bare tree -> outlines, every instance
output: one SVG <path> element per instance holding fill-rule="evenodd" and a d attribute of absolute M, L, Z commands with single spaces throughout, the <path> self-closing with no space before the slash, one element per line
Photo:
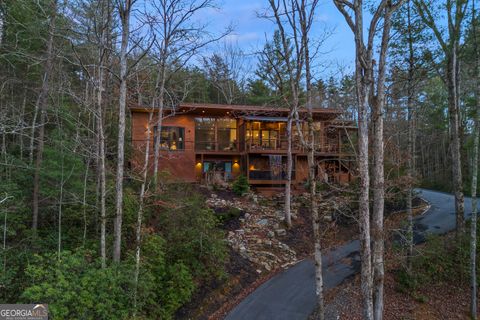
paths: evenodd
<path fill-rule="evenodd" d="M 113 262 L 119 262 L 121 257 L 121 241 L 122 229 L 123 207 L 123 189 L 124 167 L 126 116 L 127 92 L 128 68 L 128 47 L 130 35 L 130 21 L 132 10 L 136 0 L 116 0 L 116 3 L 121 25 L 121 43 L 119 63 L 120 67 L 120 71 L 119 78 L 120 82 L 119 95 L 118 133 L 117 162 L 116 187 L 116 212 L 114 224 L 114 235 Z"/>
<path fill-rule="evenodd" d="M 244 66 L 244 54 L 241 49 L 230 43 L 225 42 L 220 54 L 215 53 L 210 58 L 204 58 L 203 62 L 207 77 L 215 88 L 218 90 L 228 105 L 233 104 L 240 96 L 242 92 L 242 88 L 245 81 Z"/>
<path fill-rule="evenodd" d="M 444 32 L 441 27 L 440 19 L 435 16 L 434 8 L 437 4 L 427 0 L 413 0 L 421 17 L 425 24 L 432 32 L 440 47 L 444 59 L 444 68 L 438 65 L 438 71 L 443 73 L 442 79 L 447 88 L 450 130 L 453 184 L 454 189 L 457 231 L 457 236 L 465 231 L 464 204 L 463 184 L 461 162 L 460 114 L 459 97 L 459 66 L 458 57 L 460 48 L 459 45 L 462 33 L 462 26 L 465 16 L 468 0 L 446 0 L 445 7 L 447 18 L 448 31 Z"/>
<path fill-rule="evenodd" d="M 144 162 L 141 173 L 141 179 L 142 183 L 139 195 L 139 205 L 137 214 L 136 237 L 135 261 L 134 284 L 134 316 L 137 310 L 137 297 L 138 285 L 140 270 L 141 242 L 144 206 L 146 192 L 148 184 L 148 179 L 147 181 L 148 174 L 150 154 L 150 149 L 151 131 L 152 130 L 148 129 L 146 138 L 145 147 Z M 148 123 L 149 129 L 153 118 L 153 109 L 149 113 Z"/>
<path fill-rule="evenodd" d="M 104 101 L 104 93 L 106 90 L 106 75 L 108 68 L 108 62 L 111 50 L 108 39 L 112 28 L 112 9 L 110 0 L 101 0 L 97 1 L 87 0 L 76 4 L 79 15 L 76 20 L 78 22 L 75 26 L 75 33 L 80 35 L 82 39 L 86 39 L 88 44 L 92 46 L 92 52 L 85 55 L 80 55 L 77 51 L 77 44 L 72 42 L 72 47 L 78 64 L 82 68 L 86 82 L 85 96 L 83 102 L 87 110 L 92 113 L 94 117 L 95 153 L 92 157 L 88 157 L 88 164 L 91 158 L 95 159 L 97 180 L 97 208 L 100 214 L 100 252 L 102 267 L 106 267 L 106 165 L 104 117 L 105 110 Z M 86 172 L 84 182 L 86 186 L 88 176 Z M 84 235 L 86 236 L 86 232 L 87 226 L 85 225 Z M 91 24 L 95 28 L 89 28 Z M 79 45 L 83 45 L 82 41 Z M 88 165 L 86 171 L 88 173 Z"/>
<path fill-rule="evenodd" d="M 165 104 L 166 85 L 169 76 L 182 67 L 202 48 L 213 42 L 217 41 L 229 33 L 230 29 L 219 35 L 214 36 L 209 34 L 205 26 L 207 25 L 196 22 L 195 18 L 198 13 L 214 6 L 214 0 L 155 0 L 150 3 L 153 8 L 147 15 L 148 21 L 156 37 L 154 47 L 156 54 L 158 79 L 155 92 L 158 99 L 158 116 L 156 120 L 156 132 L 154 146 L 153 181 L 155 188 L 157 187 L 159 168 L 161 131 L 163 115 Z"/>
<path fill-rule="evenodd" d="M 1 47 L 3 42 L 4 26 L 4 12 L 3 7 L 0 3 L 0 47 Z"/>
<path fill-rule="evenodd" d="M 101 21 L 96 22 L 100 30 L 96 31 L 99 35 L 98 56 L 98 64 L 97 71 L 98 79 L 97 84 L 96 117 L 96 124 L 97 130 L 96 135 L 98 148 L 97 161 L 97 171 L 99 187 L 100 209 L 100 218 L 101 222 L 100 235 L 100 249 L 101 253 L 102 267 L 105 268 L 106 264 L 106 186 L 105 143 L 104 120 L 104 102 L 103 93 L 105 90 L 105 68 L 109 52 L 107 44 L 107 34 L 110 28 L 110 6 L 109 1 L 101 1 L 100 8 L 100 16 Z"/>
<path fill-rule="evenodd" d="M 407 258 L 408 270 L 411 270 L 411 259 L 413 255 L 413 211 L 412 207 L 413 195 L 413 185 L 412 185 L 414 174 L 414 159 L 415 154 L 414 145 L 414 119 L 413 115 L 414 109 L 414 83 L 415 61 L 415 54 L 413 46 L 414 41 L 412 32 L 411 1 L 408 0 L 407 11 L 407 20 L 408 64 L 407 93 L 407 119 L 408 123 L 407 152 L 407 168 L 408 182 L 409 184 L 407 192 L 407 205 L 408 227 L 407 233 L 408 249 L 408 256 Z"/>
<path fill-rule="evenodd" d="M 312 77 L 311 70 L 312 58 L 310 50 L 311 42 L 311 32 L 318 1 L 295 0 L 288 3 L 284 1 L 269 1 L 273 14 L 273 19 L 277 27 L 281 45 L 281 52 L 278 53 L 286 66 L 290 96 L 284 96 L 285 103 L 290 107 L 290 114 L 287 125 L 287 134 L 289 139 L 287 155 L 290 155 L 287 165 L 287 170 L 289 177 L 285 192 L 285 217 L 287 224 L 291 225 L 290 215 L 291 177 L 292 164 L 291 153 L 292 123 L 295 119 L 297 131 L 303 145 L 308 152 L 310 207 L 312 218 L 312 225 L 314 232 L 315 279 L 318 315 L 320 319 L 324 319 L 324 306 L 321 235 L 320 228 L 320 218 L 318 208 L 318 200 L 315 170 L 316 166 L 315 155 L 315 139 L 312 94 Z M 308 137 L 304 137 L 304 133 L 302 129 L 302 124 L 299 118 L 300 95 L 303 77 L 305 77 L 305 81 L 307 97 L 307 115 Z M 271 63 L 271 67 L 277 74 L 281 74 L 279 67 Z M 288 91 L 284 89 L 280 91 Z"/>
<path fill-rule="evenodd" d="M 341 12 L 354 35 L 356 51 L 355 68 L 355 75 L 358 112 L 358 160 L 360 180 L 359 213 L 361 256 L 361 280 L 365 319 L 383 319 L 384 243 L 383 217 L 384 213 L 384 178 L 383 163 L 384 159 L 383 144 L 383 111 L 385 99 L 385 82 L 386 58 L 390 33 L 390 23 L 393 12 L 402 4 L 402 0 L 394 3 L 390 0 L 383 0 L 375 6 L 373 15 L 370 21 L 366 42 L 364 31 L 364 5 L 362 0 L 334 0 L 337 9 Z M 370 185 L 368 151 L 368 109 L 370 105 L 372 109 L 372 116 L 374 137 L 373 146 L 374 161 L 373 172 L 373 207 L 372 228 L 370 227 L 369 196 Z M 375 38 L 381 30 L 379 50 L 378 65 L 374 58 Z M 373 255 L 372 257 L 371 239 L 373 244 Z M 379 24 L 383 19 L 383 25 Z"/>
<path fill-rule="evenodd" d="M 479 148 L 480 122 L 480 54 L 478 46 L 477 33 L 476 26 L 477 22 L 475 20 L 476 18 L 475 1 L 472 1 L 472 27 L 475 64 L 474 72 L 475 84 L 476 84 L 474 92 L 476 106 L 475 111 L 473 139 L 474 137 L 473 148 L 472 175 L 471 187 L 472 211 L 471 220 L 470 259 L 471 281 L 471 319 L 477 319 L 477 278 L 476 274 L 477 270 L 477 263 L 476 259 L 477 251 L 477 191 Z"/>
<path fill-rule="evenodd" d="M 291 198 L 292 176 L 293 163 L 292 148 L 292 124 L 296 113 L 300 106 L 301 81 L 304 68 L 304 47 L 300 37 L 299 30 L 297 12 L 294 1 L 289 3 L 285 1 L 269 0 L 269 4 L 272 14 L 265 13 L 263 17 L 273 21 L 278 29 L 278 33 L 280 40 L 281 50 L 278 54 L 285 63 L 288 81 L 285 85 L 286 87 L 279 90 L 285 95 L 281 98 L 288 107 L 290 111 L 288 116 L 286 132 L 287 136 L 287 177 L 285 187 L 285 199 L 284 203 L 285 221 L 290 228 L 291 226 Z M 277 65 L 270 61 L 271 66 L 276 74 L 282 74 Z M 266 54 L 265 58 L 270 58 Z M 293 45 L 293 52 L 291 46 L 291 45 Z M 288 89 L 288 96 L 286 93 Z"/>
<path fill-rule="evenodd" d="M 313 112 L 312 89 L 312 83 L 310 47 L 311 43 L 309 35 L 312 27 L 316 8 L 319 2 L 315 0 L 308 4 L 306 0 L 296 1 L 295 2 L 299 15 L 299 21 L 302 46 L 304 47 L 305 67 L 306 98 L 307 116 L 308 138 L 306 142 L 302 139 L 303 144 L 308 151 L 309 182 L 310 202 L 310 206 L 314 235 L 315 280 L 316 288 L 318 316 L 319 320 L 325 320 L 323 284 L 322 253 L 320 219 L 318 208 L 318 203 L 317 186 L 316 182 L 317 178 L 315 173 L 317 164 L 315 160 L 315 156 L 316 150 Z M 297 128 L 301 127 L 297 120 Z"/>
<path fill-rule="evenodd" d="M 45 127 L 47 115 L 47 110 L 48 98 L 50 87 L 50 78 L 53 71 L 53 65 L 55 57 L 54 46 L 54 36 L 56 28 L 57 8 L 57 0 L 52 0 L 50 4 L 49 31 L 45 55 L 45 61 L 42 79 L 42 85 L 36 103 L 35 108 L 40 114 L 40 121 L 38 137 L 38 142 L 36 152 L 33 186 L 32 213 L 32 230 L 36 233 L 38 226 L 39 199 L 40 185 L 40 174 L 43 157 L 45 133 Z M 31 130 L 34 130 L 35 125 L 33 125 Z"/>

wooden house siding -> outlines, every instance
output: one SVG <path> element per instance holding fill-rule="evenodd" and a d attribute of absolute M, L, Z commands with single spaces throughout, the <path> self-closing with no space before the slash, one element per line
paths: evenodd
<path fill-rule="evenodd" d="M 181 112 L 170 116 L 168 110 L 162 122 L 162 128 L 173 127 L 183 128 L 184 135 L 182 143 L 184 147 L 173 150 L 160 150 L 159 171 L 167 171 L 172 181 L 198 182 L 205 178 L 204 166 L 222 165 L 229 168 L 230 172 L 224 178 L 233 179 L 242 173 L 248 177 L 251 184 L 266 185 L 280 185 L 285 183 L 281 175 L 269 178 L 268 173 L 256 172 L 250 175 L 252 161 L 271 161 L 272 157 L 286 157 L 286 150 L 281 142 L 272 147 L 271 143 L 264 147 L 256 145 L 253 147 L 246 137 L 247 119 L 241 116 L 241 109 L 237 106 L 202 105 L 200 106 L 180 107 Z M 221 118 L 227 118 L 236 119 L 236 139 L 235 148 L 212 148 L 208 150 L 195 147 L 196 117 Z M 151 125 L 148 125 L 149 114 L 145 108 L 131 108 L 131 129 L 133 153 L 131 160 L 132 166 L 136 171 L 143 167 L 144 152 L 147 134 L 150 127 L 150 168 L 153 168 L 154 146 L 154 128 L 156 124 L 157 115 L 155 112 Z M 331 138 L 327 139 L 327 133 L 322 129 L 320 140 L 323 144 L 317 153 L 317 158 L 332 163 L 339 163 L 341 157 L 350 157 L 348 153 L 342 154 L 340 134 L 335 138 L 334 131 L 330 131 Z M 297 141 L 294 150 L 294 184 L 305 184 L 308 177 L 308 166 L 306 153 Z M 316 118 L 320 123 L 321 128 L 325 128 L 333 122 L 339 113 L 328 109 L 324 114 L 321 110 L 316 113 Z M 335 174 L 335 179 L 342 182 L 349 182 L 351 177 L 342 173 L 340 169 Z M 265 113 L 266 108 L 249 106 L 244 106 L 248 112 Z M 268 110 L 269 119 L 276 116 L 284 116 L 283 110 L 275 114 L 279 109 Z M 330 144 L 338 140 L 338 145 Z M 217 130 L 214 137 L 217 138 Z M 318 171 L 324 171 L 320 167 Z M 330 167 L 326 166 L 325 171 Z"/>

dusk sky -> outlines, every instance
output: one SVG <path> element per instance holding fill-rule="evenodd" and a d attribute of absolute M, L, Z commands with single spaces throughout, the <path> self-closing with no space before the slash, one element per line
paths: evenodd
<path fill-rule="evenodd" d="M 223 0 L 220 4 L 220 9 L 209 12 L 209 23 L 212 30 L 221 30 L 230 24 L 234 26 L 234 32 L 228 37 L 228 41 L 235 43 L 247 53 L 254 53 L 263 47 L 266 38 L 270 38 L 275 28 L 272 22 L 257 17 L 257 12 L 262 12 L 268 5 L 268 1 L 248 0 Z M 332 75 L 338 75 L 339 66 L 343 67 L 343 72 L 352 71 L 354 60 L 354 49 L 353 36 L 351 31 L 346 24 L 344 19 L 334 6 L 333 1 L 329 0 L 323 0 L 317 9 L 316 20 L 313 34 L 313 37 L 321 35 L 324 28 L 333 30 L 333 33 L 322 48 L 323 54 L 316 59 L 317 64 L 321 63 L 327 65 L 326 69 L 318 67 L 318 71 L 317 78 L 326 78 Z M 253 58 L 251 63 L 255 63 L 257 58 Z"/>

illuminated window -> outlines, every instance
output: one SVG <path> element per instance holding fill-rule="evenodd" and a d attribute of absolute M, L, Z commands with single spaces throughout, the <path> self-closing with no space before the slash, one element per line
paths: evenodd
<path fill-rule="evenodd" d="M 161 130 L 160 141 L 160 150 L 169 150 L 173 151 L 180 150 L 184 150 L 184 145 L 185 129 L 182 127 L 162 126 Z M 157 127 L 154 127 L 154 141 L 156 141 Z"/>
<path fill-rule="evenodd" d="M 210 118 L 199 117 L 195 119 L 195 148 L 198 150 L 215 150 L 215 118 Z"/>
<path fill-rule="evenodd" d="M 223 151 L 228 150 L 235 150 L 237 149 L 236 145 L 237 141 L 237 130 L 236 123 L 237 123 L 235 119 L 217 119 L 217 131 L 218 149 Z"/>
<path fill-rule="evenodd" d="M 217 151 L 237 150 L 237 121 L 234 119 L 222 118 L 214 119 L 216 118 L 199 117 L 195 119 L 195 146 L 196 150 Z"/>

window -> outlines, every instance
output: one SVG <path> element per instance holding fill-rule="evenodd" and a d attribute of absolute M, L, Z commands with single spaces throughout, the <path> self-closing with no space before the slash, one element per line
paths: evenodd
<path fill-rule="evenodd" d="M 281 122 L 259 122 L 255 121 L 247 124 L 247 129 L 246 138 L 249 142 L 252 149 L 273 149 L 284 148 L 281 144 L 285 138 L 285 123 Z"/>
<path fill-rule="evenodd" d="M 228 150 L 232 151 L 237 149 L 237 136 L 236 119 L 217 119 L 217 135 L 218 149 L 222 151 Z"/>
<path fill-rule="evenodd" d="M 195 146 L 197 150 L 215 150 L 215 118 L 195 118 Z"/>
<path fill-rule="evenodd" d="M 237 122 L 235 119 L 221 118 L 217 119 L 213 118 L 199 118 L 201 117 L 195 119 L 195 146 L 196 150 L 217 151 L 232 151 L 237 150 Z"/>
<path fill-rule="evenodd" d="M 162 126 L 161 130 L 160 141 L 160 150 L 171 150 L 173 151 L 178 150 L 184 150 L 184 143 L 185 129 L 182 127 Z M 156 141 L 157 127 L 154 127 L 154 141 Z"/>
<path fill-rule="evenodd" d="M 223 176 L 224 178 L 228 180 L 232 178 L 232 162 L 228 161 L 204 161 L 203 164 L 203 173 L 210 174 L 219 174 Z"/>

